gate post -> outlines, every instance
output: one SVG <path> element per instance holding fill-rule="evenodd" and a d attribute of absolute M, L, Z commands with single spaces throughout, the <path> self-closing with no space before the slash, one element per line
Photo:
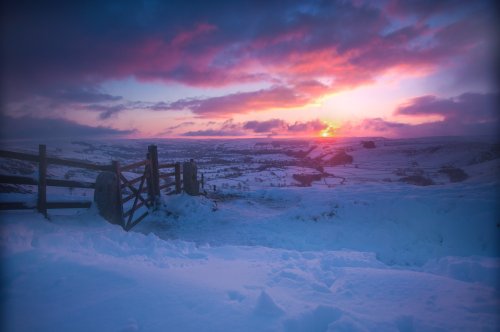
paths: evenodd
<path fill-rule="evenodd" d="M 120 166 L 118 161 L 112 161 L 112 167 L 114 172 L 116 176 L 117 182 L 115 197 L 116 197 L 115 216 L 115 220 L 120 223 L 121 227 L 125 227 L 125 225 L 123 215 L 122 189 L 121 188 L 121 176 L 120 178 L 121 173 Z"/>
<path fill-rule="evenodd" d="M 47 166 L 46 149 L 46 145 L 40 143 L 39 148 L 39 170 L 38 189 L 37 210 L 44 215 L 45 218 L 47 218 L 46 191 L 46 182 Z"/>
<path fill-rule="evenodd" d="M 180 194 L 181 192 L 181 166 L 179 162 L 176 162 L 175 165 L 175 190 L 177 194 Z"/>
<path fill-rule="evenodd" d="M 150 183 L 151 185 L 148 191 L 149 198 L 153 204 L 155 208 L 159 200 L 160 195 L 159 174 L 159 165 L 158 160 L 157 145 L 148 145 L 148 157 L 150 161 L 150 172 L 151 176 Z"/>
<path fill-rule="evenodd" d="M 193 159 L 188 162 L 183 162 L 183 184 L 184 190 L 187 194 L 195 196 L 199 194 L 199 182 L 197 178 L 197 166 Z"/>
<path fill-rule="evenodd" d="M 119 165 L 115 160 L 112 164 L 112 169 L 109 171 L 100 172 L 96 179 L 94 194 L 94 201 L 96 204 L 100 215 L 109 222 L 113 224 L 117 224 L 124 227 L 123 208 L 122 204 L 121 185 L 119 174 Z"/>

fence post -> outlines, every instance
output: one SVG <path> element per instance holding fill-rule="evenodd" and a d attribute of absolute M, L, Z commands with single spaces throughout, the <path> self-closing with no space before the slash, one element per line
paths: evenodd
<path fill-rule="evenodd" d="M 47 182 L 46 184 L 47 166 L 46 149 L 46 145 L 40 144 L 39 147 L 39 168 L 38 191 L 38 197 L 37 206 L 38 212 L 42 213 L 46 219 L 47 217 L 46 193 Z"/>
<path fill-rule="evenodd" d="M 121 173 L 120 166 L 118 161 L 112 161 L 112 165 L 113 171 L 116 175 L 117 179 L 116 200 L 116 213 L 115 218 L 117 219 L 116 222 L 120 224 L 125 229 L 125 225 L 123 215 L 123 204 L 122 199 L 121 180 L 121 176 L 120 178 Z"/>
<path fill-rule="evenodd" d="M 150 154 L 149 149 L 148 147 L 148 153 L 146 154 L 146 158 L 148 162 L 145 167 L 145 171 L 144 176 L 146 176 L 146 181 L 148 200 L 152 206 L 154 205 L 155 189 L 153 177 L 151 152 Z"/>
<path fill-rule="evenodd" d="M 156 207 L 156 203 L 158 202 L 160 194 L 159 183 L 159 167 L 158 160 L 157 145 L 148 145 L 148 152 L 150 160 L 151 178 L 151 183 L 152 185 L 150 193 L 151 193 L 152 197 L 150 197 L 152 201 L 154 206 Z"/>
<path fill-rule="evenodd" d="M 184 162 L 182 167 L 183 169 L 183 186 L 184 190 L 187 194 L 195 196 L 199 194 L 199 182 L 197 178 L 197 166 L 193 159 L 188 162 Z"/>
<path fill-rule="evenodd" d="M 181 169 L 180 164 L 181 163 L 177 162 L 175 164 L 175 189 L 177 194 L 180 194 L 181 192 Z"/>

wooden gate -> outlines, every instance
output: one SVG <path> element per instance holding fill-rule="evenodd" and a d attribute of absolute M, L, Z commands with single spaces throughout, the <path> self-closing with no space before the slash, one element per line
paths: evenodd
<path fill-rule="evenodd" d="M 122 222 L 122 227 L 127 231 L 134 227 L 140 222 L 152 211 L 158 208 L 160 202 L 161 190 L 176 186 L 170 193 L 181 193 L 180 163 L 170 164 L 158 164 L 158 158 L 157 147 L 151 144 L 148 148 L 148 152 L 145 160 L 121 167 L 118 162 L 113 162 L 113 167 L 118 179 L 118 201 L 121 206 Z M 160 173 L 160 169 L 165 169 L 168 168 L 173 168 L 175 172 L 167 173 Z M 173 176 L 176 180 L 160 185 L 160 179 L 169 180 Z M 134 178 L 130 178 L 131 171 L 135 171 L 135 175 L 140 174 Z M 137 211 L 141 214 L 134 219 Z M 129 204 L 133 201 L 132 205 Z"/>

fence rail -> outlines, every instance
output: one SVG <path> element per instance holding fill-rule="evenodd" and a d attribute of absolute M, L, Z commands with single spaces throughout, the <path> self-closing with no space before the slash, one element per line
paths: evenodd
<path fill-rule="evenodd" d="M 0 157 L 5 158 L 21 160 L 35 162 L 39 162 L 39 156 L 25 153 L 0 150 Z"/>
<path fill-rule="evenodd" d="M 45 157 L 47 164 L 51 164 L 72 167 L 88 169 L 98 171 L 111 171 L 111 165 L 106 165 L 90 163 L 85 161 L 69 159 L 60 158 L 56 157 Z M 38 155 L 31 154 L 19 152 L 8 151 L 4 150 L 0 150 L 0 158 L 14 159 L 32 162 L 40 163 L 41 158 L 40 154 Z M 40 152 L 40 146 L 38 151 Z M 46 145 L 41 145 L 42 146 Z"/>
<path fill-rule="evenodd" d="M 0 175 L 0 183 L 6 184 L 27 185 L 36 185 L 38 188 L 37 202 L 36 207 L 38 211 L 47 217 L 47 209 L 53 209 L 76 208 L 87 208 L 91 206 L 91 201 L 47 202 L 47 186 L 57 187 L 76 188 L 94 189 L 96 184 L 92 182 L 58 179 L 47 178 L 47 169 L 48 165 L 60 165 L 70 167 L 80 168 L 98 171 L 107 171 L 111 170 L 111 165 L 104 165 L 91 163 L 84 161 L 52 157 L 48 157 L 46 153 L 46 145 L 39 145 L 39 151 L 38 155 L 12 151 L 0 150 L 0 158 L 21 160 L 31 162 L 38 163 L 38 179 L 30 177 L 14 175 Z M 34 204 L 28 204 L 24 202 L 2 202 L 0 205 L 0 210 L 23 209 L 32 209 Z"/>
<path fill-rule="evenodd" d="M 126 166 L 122 166 L 121 168 L 121 172 L 125 172 L 131 170 L 136 169 L 142 166 L 148 165 L 149 164 L 149 160 L 147 158 L 146 160 L 140 161 Z"/>

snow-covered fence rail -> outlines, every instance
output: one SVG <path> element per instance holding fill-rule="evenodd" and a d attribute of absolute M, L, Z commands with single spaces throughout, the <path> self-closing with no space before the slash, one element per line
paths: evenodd
<path fill-rule="evenodd" d="M 38 187 L 36 209 L 47 218 L 47 209 L 82 208 L 88 208 L 92 205 L 92 201 L 47 201 L 47 186 L 94 189 L 94 200 L 102 216 L 112 223 L 118 224 L 128 231 L 146 217 L 152 209 L 156 209 L 161 195 L 161 190 L 167 190 L 166 194 L 179 194 L 182 189 L 182 185 L 193 180 L 183 181 L 181 177 L 181 163 L 167 163 L 159 164 L 157 148 L 155 145 L 150 145 L 145 160 L 122 166 L 118 161 L 113 161 L 108 165 L 96 164 L 78 160 L 65 159 L 46 156 L 46 145 L 39 145 L 39 155 L 17 152 L 0 150 L 0 158 L 23 160 L 38 164 L 38 178 L 20 176 L 16 175 L 0 175 L 0 184 L 34 185 Z M 47 178 L 47 166 L 50 164 L 100 171 L 95 182 L 90 182 Z M 0 210 L 31 209 L 36 206 L 25 202 L 0 202 Z M 134 215 L 142 208 L 142 213 L 134 220 Z M 170 172 L 161 173 L 160 170 L 170 169 Z M 164 184 L 160 185 L 160 179 L 164 180 Z M 186 192 L 191 193 L 191 191 L 185 188 Z M 138 174 L 141 176 L 130 178 Z"/>

